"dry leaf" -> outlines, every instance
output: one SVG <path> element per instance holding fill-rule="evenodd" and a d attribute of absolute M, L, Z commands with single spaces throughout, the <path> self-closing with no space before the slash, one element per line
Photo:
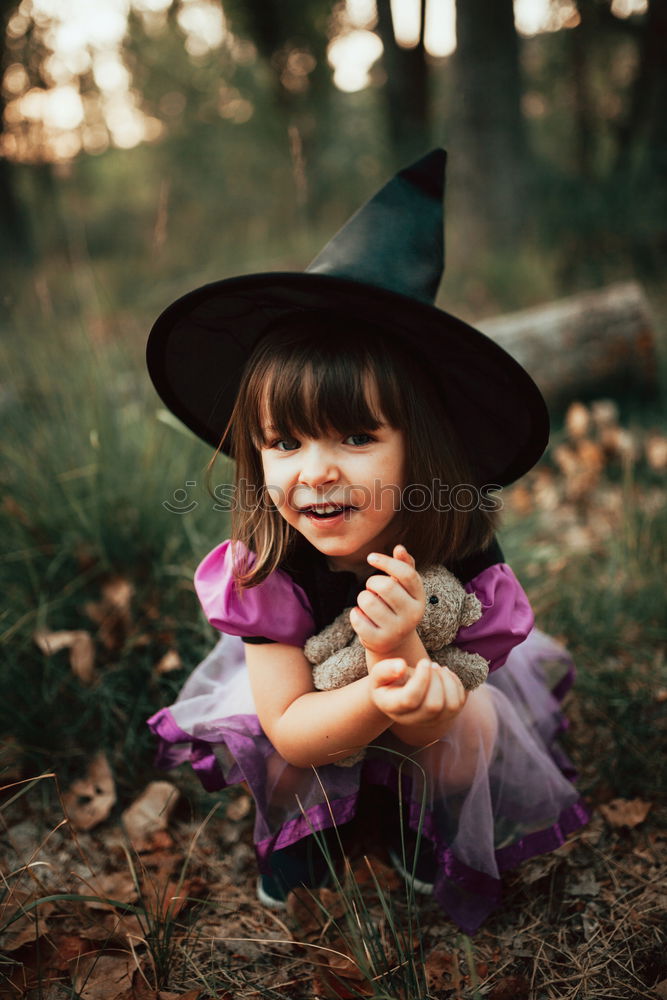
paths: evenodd
<path fill-rule="evenodd" d="M 196 988 L 184 993 L 176 993 L 169 991 L 159 991 L 158 996 L 158 1000 L 198 1000 L 203 997 L 202 991 Z M 216 993 L 217 1000 L 232 1000 L 232 994 L 225 991 L 221 994 Z"/>
<path fill-rule="evenodd" d="M 200 989 L 196 988 L 184 993 L 175 993 L 171 991 L 166 991 L 162 990 L 157 993 L 158 1000 L 198 1000 L 204 996 Z M 222 994 L 216 993 L 217 1000 L 232 1000 L 232 994 L 225 991 Z"/>
<path fill-rule="evenodd" d="M 332 998 L 336 1000 L 356 1000 L 360 997 L 371 997 L 376 994 L 371 984 L 364 982 L 352 981 L 349 985 L 335 973 L 324 968 L 322 972 L 322 977 L 314 976 L 312 982 L 312 987 L 314 991 L 314 997 L 318 1000 L 323 997 Z"/>
<path fill-rule="evenodd" d="M 89 766 L 87 776 L 74 782 L 63 796 L 63 804 L 69 820 L 75 829 L 83 831 L 91 829 L 107 818 L 116 801 L 115 785 L 110 768 L 104 753 L 99 753 L 94 757 Z"/>
<path fill-rule="evenodd" d="M 577 456 L 573 449 L 567 445 L 560 445 L 553 449 L 553 457 L 560 470 L 566 477 L 575 475 L 578 470 Z"/>
<path fill-rule="evenodd" d="M 157 872 L 159 876 L 166 878 L 172 874 L 178 864 L 182 862 L 182 858 L 177 854 L 161 849 L 149 854 L 142 854 L 141 863 L 143 872 L 150 869 Z"/>
<path fill-rule="evenodd" d="M 403 880 L 392 866 L 386 864 L 375 857 L 371 857 L 360 861 L 354 868 L 354 879 L 359 886 L 375 884 L 371 874 L 371 870 L 381 887 L 388 890 L 395 890 L 403 887 Z"/>
<path fill-rule="evenodd" d="M 228 819 L 234 822 L 238 822 L 245 818 L 250 812 L 252 805 L 252 799 L 247 795 L 243 794 L 230 803 L 226 811 L 226 815 Z"/>
<path fill-rule="evenodd" d="M 91 635 L 84 631 L 79 631 L 75 635 L 70 652 L 70 665 L 75 676 L 84 684 L 88 685 L 92 683 L 95 677 L 95 654 L 93 641 Z"/>
<path fill-rule="evenodd" d="M 126 636 L 131 629 L 133 624 L 131 614 L 131 602 L 133 595 L 133 587 L 127 580 L 121 577 L 115 577 L 106 581 L 102 588 L 102 599 L 98 602 L 88 602 L 84 607 L 89 617 L 99 625 L 99 638 L 108 649 L 118 649 L 123 643 Z"/>
<path fill-rule="evenodd" d="M 618 423 L 619 413 L 617 404 L 612 400 L 606 399 L 602 399 L 591 402 L 590 409 L 591 415 L 593 422 L 598 429 L 613 426 Z"/>
<path fill-rule="evenodd" d="M 590 473 L 598 473 L 604 468 L 605 460 L 603 450 L 599 444 L 587 439 L 585 439 L 578 442 L 577 449 L 577 457 L 581 465 Z"/>
<path fill-rule="evenodd" d="M 345 953 L 322 952 L 322 956 L 328 967 L 331 971 L 342 978 L 354 980 L 356 982 L 362 983 L 367 978 L 359 967 L 353 956 L 345 951 Z M 343 946 L 339 949 L 343 952 Z"/>
<path fill-rule="evenodd" d="M 530 492 L 525 485 L 521 484 L 514 487 L 510 494 L 510 500 L 512 508 L 517 514 L 524 515 L 530 513 L 533 508 L 533 499 Z"/>
<path fill-rule="evenodd" d="M 645 820 L 653 804 L 645 802 L 638 798 L 631 800 L 619 798 L 611 801 L 605 805 L 600 805 L 599 810 L 608 822 L 615 827 L 625 827 L 634 828 Z"/>
<path fill-rule="evenodd" d="M 85 684 L 89 684 L 93 681 L 95 672 L 94 661 L 94 645 L 90 633 L 82 630 L 64 630 L 58 631 L 38 630 L 32 637 L 44 655 L 53 655 L 65 648 L 70 649 L 70 665 L 74 674 Z"/>
<path fill-rule="evenodd" d="M 200 878 L 186 879 L 179 886 L 180 880 L 175 879 L 164 882 L 153 877 L 149 877 L 143 880 L 142 889 L 142 902 L 147 912 L 162 918 L 173 918 L 195 897 L 199 898 L 205 893 L 208 887 Z"/>
<path fill-rule="evenodd" d="M 91 953 L 73 961 L 70 967 L 72 982 L 80 1000 L 132 1000 L 132 976 L 136 967 L 133 957 L 127 954 L 117 955 Z"/>
<path fill-rule="evenodd" d="M 138 918 L 132 914 L 121 915 L 114 911 L 103 915 L 98 921 L 80 930 L 79 935 L 83 939 L 98 943 L 106 947 L 117 943 L 125 945 L 129 943 L 133 946 L 145 939 L 144 929 Z"/>
<path fill-rule="evenodd" d="M 556 509 L 560 502 L 559 492 L 555 482 L 555 476 L 551 469 L 545 467 L 541 467 L 534 470 L 532 492 L 533 497 L 536 504 L 541 510 L 552 511 Z"/>
<path fill-rule="evenodd" d="M 134 849 L 141 850 L 153 843 L 152 838 L 156 833 L 166 830 L 171 813 L 177 802 L 180 794 L 173 784 L 163 781 L 156 781 L 148 784 L 144 792 L 122 813 L 122 822 Z"/>
<path fill-rule="evenodd" d="M 436 947 L 427 956 L 425 962 L 425 967 L 426 977 L 429 993 L 437 994 L 452 986 L 451 973 L 453 964 L 452 955 L 441 947 Z"/>
<path fill-rule="evenodd" d="M 49 959 L 49 967 L 59 971 L 66 971 L 70 966 L 71 961 L 89 952 L 92 947 L 89 942 L 84 939 L 79 935 L 63 935 L 51 936 L 51 942 L 53 946 L 53 953 Z"/>
<path fill-rule="evenodd" d="M 652 990 L 655 996 L 661 1000 L 667 1000 L 667 979 L 665 979 L 653 986 Z"/>
<path fill-rule="evenodd" d="M 160 995 L 155 988 L 148 983 L 145 976 L 139 968 L 135 968 L 132 980 L 132 1000 L 159 1000 Z"/>
<path fill-rule="evenodd" d="M 587 433 L 589 429 L 591 420 L 590 414 L 586 406 L 579 402 L 574 402 L 569 407 L 565 416 L 565 425 L 568 436 L 573 440 L 577 440 L 584 437 Z"/>
<path fill-rule="evenodd" d="M 87 901 L 85 905 L 90 909 L 101 910 L 115 910 L 115 905 L 107 900 L 112 900 L 122 903 L 130 903 L 137 899 L 137 889 L 131 875 L 127 872 L 121 871 L 106 875 L 98 876 L 85 880 L 86 893 L 101 897 L 97 899 Z"/>
<path fill-rule="evenodd" d="M 22 760 L 23 752 L 21 747 L 17 740 L 12 736 L 4 735 L 0 744 L 0 788 L 5 787 L 20 779 L 22 775 Z"/>
<path fill-rule="evenodd" d="M 25 526 L 29 527 L 31 524 L 30 520 L 26 512 L 14 498 L 10 496 L 5 496 L 2 503 L 2 507 L 9 516 Z"/>
<path fill-rule="evenodd" d="M 489 1000 L 529 1000 L 530 996 L 530 983 L 522 976 L 509 976 L 503 978 L 497 982 L 490 993 L 488 994 Z"/>
<path fill-rule="evenodd" d="M 61 650 L 65 648 L 70 648 L 74 642 L 77 632 L 73 630 L 52 631 L 44 630 L 39 630 L 34 633 L 33 638 L 40 650 L 45 655 L 53 655 Z"/>
<path fill-rule="evenodd" d="M 637 457 L 638 447 L 634 438 L 630 432 L 620 427 L 607 427 L 600 433 L 600 440 L 606 452 L 611 456 L 620 458 L 626 461 L 632 461 Z"/>
<path fill-rule="evenodd" d="M 183 664 L 179 654 L 175 649 L 171 649 L 159 660 L 155 667 L 155 673 L 162 675 L 182 668 Z"/>
<path fill-rule="evenodd" d="M 287 898 L 287 911 L 291 918 L 299 924 L 299 939 L 310 939 L 319 938 L 322 928 L 329 918 L 338 919 L 342 918 L 346 912 L 345 904 L 339 893 L 326 887 L 309 889 L 304 887 L 298 887 L 290 892 Z"/>
<path fill-rule="evenodd" d="M 599 895 L 600 891 L 600 884 L 598 883 L 592 870 L 585 870 L 574 880 L 567 883 L 566 890 L 566 895 L 582 897 L 593 898 Z"/>
<path fill-rule="evenodd" d="M 667 437 L 656 433 L 650 435 L 645 442 L 645 451 L 647 462 L 653 470 L 660 472 L 667 470 Z"/>
<path fill-rule="evenodd" d="M 6 952 L 11 952 L 34 940 L 46 931 L 45 918 L 53 911 L 54 907 L 52 903 L 46 902 L 40 904 L 29 911 L 24 912 L 26 906 L 34 901 L 37 897 L 26 892 L 16 891 L 10 893 L 0 905 L 0 925 L 5 925 L 9 921 L 15 918 L 0 939 L 2 947 Z"/>

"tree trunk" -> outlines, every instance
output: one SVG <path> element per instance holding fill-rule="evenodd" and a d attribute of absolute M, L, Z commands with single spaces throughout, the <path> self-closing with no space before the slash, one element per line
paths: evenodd
<path fill-rule="evenodd" d="M 649 166 L 661 175 L 667 170 L 667 125 L 665 111 L 667 94 L 667 0 L 649 0 L 639 44 L 639 64 L 633 85 L 631 102 L 623 124 L 618 131 L 618 145 L 617 168 L 620 173 L 626 173 L 637 159 L 638 147 L 643 139 L 647 140 Z"/>
<path fill-rule="evenodd" d="M 628 392 L 636 389 L 654 391 L 657 387 L 657 365 L 654 320 L 642 289 L 636 282 L 614 284 L 598 291 L 581 294 L 524 311 L 484 320 L 475 325 L 507 351 L 528 371 L 550 403 L 559 405 L 580 396 L 597 395 L 602 391 Z"/>
<path fill-rule="evenodd" d="M 377 31 L 382 41 L 384 50 L 382 62 L 386 73 L 384 88 L 387 127 L 396 167 L 404 166 L 427 152 L 431 145 L 429 71 L 424 41 L 425 29 L 425 0 L 420 0 L 420 37 L 417 45 L 411 48 L 400 47 L 396 40 L 391 10 L 390 0 L 377 0 Z"/>
<path fill-rule="evenodd" d="M 591 84 L 590 58 L 594 48 L 596 26 L 595 21 L 595 4 L 589 0 L 578 0 L 581 23 L 570 32 L 574 90 L 575 146 L 575 154 L 578 175 L 587 179 L 592 178 L 595 149 L 596 125 L 597 118 L 592 95 Z"/>
<path fill-rule="evenodd" d="M 456 185 L 465 215 L 476 224 L 475 228 L 498 249 L 503 244 L 514 243 L 529 212 L 526 203 L 526 145 L 521 106 L 522 87 L 519 59 L 519 42 L 515 27 L 512 0 L 457 0 L 457 48 L 453 58 L 454 81 L 453 133 L 455 140 L 451 150 L 452 179 Z"/>
<path fill-rule="evenodd" d="M 28 222 L 24 208 L 17 193 L 16 177 L 17 169 L 16 165 L 4 156 L 0 155 L 0 257 L 11 262 L 31 259 L 33 249 Z M 7 41 L 7 26 L 18 5 L 17 0 L 0 0 L 0 82 L 8 64 Z M 6 101 L 0 92 L 0 132 L 4 130 L 4 116 Z"/>
<path fill-rule="evenodd" d="M 327 62 L 327 23 L 334 5 L 332 0 L 230 0 L 224 3 L 225 14 L 230 18 L 233 30 L 252 39 L 269 70 L 274 92 L 278 121 L 284 125 L 285 142 L 289 145 L 293 166 L 296 196 L 306 221 L 311 217 L 319 200 L 317 187 L 318 173 L 316 166 L 320 150 L 326 147 L 330 122 L 331 75 Z M 303 57 L 298 55 L 295 64 L 291 61 L 297 53 L 305 53 L 315 60 L 314 67 L 305 73 L 300 67 Z"/>

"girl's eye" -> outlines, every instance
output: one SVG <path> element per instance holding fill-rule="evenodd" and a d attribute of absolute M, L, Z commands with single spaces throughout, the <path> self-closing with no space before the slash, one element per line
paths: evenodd
<path fill-rule="evenodd" d="M 299 442 L 292 438 L 284 438 L 276 441 L 272 446 L 274 448 L 280 451 L 289 451 L 296 450 L 299 446 Z"/>
<path fill-rule="evenodd" d="M 350 434 L 345 440 L 345 442 L 357 446 L 362 446 L 371 443 L 374 439 L 371 435 L 364 433 Z"/>

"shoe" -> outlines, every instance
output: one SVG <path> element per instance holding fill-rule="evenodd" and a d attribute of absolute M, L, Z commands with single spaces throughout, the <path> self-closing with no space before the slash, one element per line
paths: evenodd
<path fill-rule="evenodd" d="M 290 891 L 299 887 L 313 888 L 328 885 L 330 874 L 324 856 L 311 835 L 286 848 L 273 852 L 270 857 L 270 873 L 261 874 L 257 882 L 257 896 L 260 902 L 269 908 L 277 910 L 285 908 L 287 897 Z"/>
<path fill-rule="evenodd" d="M 281 888 L 276 879 L 271 876 L 265 875 L 260 875 L 257 880 L 256 889 L 258 899 L 261 904 L 270 909 L 275 910 L 284 910 L 286 907 L 286 894 Z"/>
<path fill-rule="evenodd" d="M 414 858 L 415 841 L 406 843 L 404 860 L 402 849 L 388 848 L 389 857 L 394 868 L 413 889 L 417 893 L 425 895 L 432 895 L 434 890 L 436 867 L 435 851 L 428 841 L 421 840 L 417 857 L 415 863 Z"/>

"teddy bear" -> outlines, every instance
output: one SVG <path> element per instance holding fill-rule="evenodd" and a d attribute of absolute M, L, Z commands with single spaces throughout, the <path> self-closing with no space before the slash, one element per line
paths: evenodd
<path fill-rule="evenodd" d="M 466 652 L 451 644 L 460 627 L 471 625 L 481 617 L 481 604 L 475 594 L 467 594 L 459 580 L 443 566 L 435 565 L 420 575 L 426 595 L 425 613 L 416 629 L 431 659 L 456 673 L 466 690 L 472 690 L 484 682 L 488 674 L 488 662 L 478 654 Z M 305 656 L 313 666 L 313 680 L 316 690 L 328 690 L 341 687 L 367 674 L 365 651 L 350 623 L 348 607 L 329 626 L 307 640 L 304 649 Z M 359 751 L 337 763 L 343 766 L 350 766 L 363 758 L 363 751 Z"/>

